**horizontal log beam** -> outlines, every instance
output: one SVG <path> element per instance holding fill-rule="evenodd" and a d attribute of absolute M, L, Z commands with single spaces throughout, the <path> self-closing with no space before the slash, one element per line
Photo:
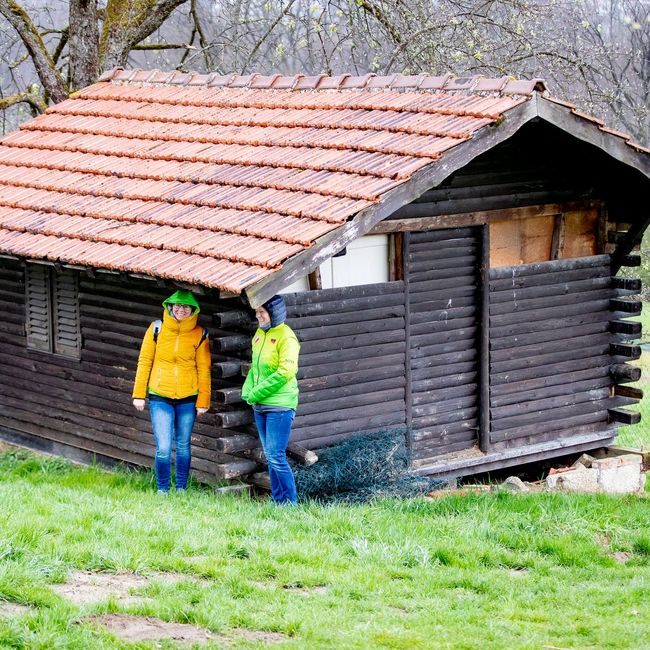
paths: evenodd
<path fill-rule="evenodd" d="M 642 283 L 641 279 L 637 278 L 627 278 L 615 276 L 616 277 L 612 277 L 612 286 L 617 289 L 640 292 L 642 288 Z"/>
<path fill-rule="evenodd" d="M 233 427 L 240 426 L 253 422 L 253 416 L 251 410 L 237 410 L 233 411 L 228 411 L 220 412 L 215 414 L 215 420 L 220 427 L 229 429 Z"/>
<path fill-rule="evenodd" d="M 615 364 L 610 367 L 610 374 L 613 380 L 617 383 L 629 383 L 638 381 L 641 377 L 642 372 L 640 367 L 622 363 L 624 364 Z"/>
<path fill-rule="evenodd" d="M 612 298 L 610 301 L 610 311 L 617 311 L 627 313 L 640 313 L 642 309 L 642 302 L 639 300 L 633 300 L 622 298 Z"/>
<path fill-rule="evenodd" d="M 242 477 L 256 471 L 259 467 L 258 463 L 252 460 L 244 459 L 243 459 L 226 463 L 222 463 L 214 465 L 214 471 L 215 477 L 219 480 L 227 480 Z"/>
<path fill-rule="evenodd" d="M 218 388 L 213 391 L 215 397 L 215 401 L 219 404 L 227 404 L 242 403 L 241 392 L 241 387 L 229 387 L 225 388 Z"/>
<path fill-rule="evenodd" d="M 608 412 L 611 420 L 626 425 L 633 425 L 638 424 L 641 420 L 641 413 L 634 411 L 630 411 L 620 408 L 613 409 L 609 409 Z"/>
<path fill-rule="evenodd" d="M 609 322 L 609 330 L 613 333 L 632 336 L 640 336 L 642 332 L 642 323 L 637 321 L 625 320 L 613 320 Z"/>
<path fill-rule="evenodd" d="M 638 345 L 619 343 L 610 343 L 610 354 L 616 356 L 622 356 L 626 357 L 630 359 L 636 359 L 640 358 L 641 354 L 641 347 Z"/>
<path fill-rule="evenodd" d="M 631 398 L 637 400 L 642 400 L 644 395 L 643 390 L 639 388 L 625 385 L 616 385 L 614 388 L 615 395 L 618 396 Z"/>

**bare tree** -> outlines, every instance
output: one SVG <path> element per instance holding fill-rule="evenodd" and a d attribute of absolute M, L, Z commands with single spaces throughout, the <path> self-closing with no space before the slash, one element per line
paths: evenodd
<path fill-rule="evenodd" d="M 649 143 L 650 55 L 650 0 L 367 0 L 48 0 L 19 0 L 34 6 L 19 5 L 17 0 L 0 0 L 0 16 L 5 16 L 5 30 L 0 19 L 0 54 L 6 63 L 0 85 L 0 109 L 19 102 L 33 114 L 95 80 L 102 71 L 117 65 L 246 74 L 254 72 L 388 74 L 447 73 L 544 77 L 554 91 L 634 135 L 638 141 Z"/>

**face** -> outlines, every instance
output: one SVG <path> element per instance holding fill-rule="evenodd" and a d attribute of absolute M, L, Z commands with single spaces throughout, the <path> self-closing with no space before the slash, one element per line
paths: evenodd
<path fill-rule="evenodd" d="M 263 307 L 258 307 L 255 312 L 258 323 L 261 327 L 268 325 L 272 322 L 268 311 Z"/>
<path fill-rule="evenodd" d="M 177 304 L 172 304 L 172 313 L 177 321 L 181 321 L 191 315 L 194 309 L 189 305 Z"/>

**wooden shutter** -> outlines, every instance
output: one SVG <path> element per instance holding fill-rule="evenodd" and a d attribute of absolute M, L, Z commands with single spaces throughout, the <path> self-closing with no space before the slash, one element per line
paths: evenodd
<path fill-rule="evenodd" d="M 52 318 L 50 295 L 50 269 L 45 266 L 34 264 L 26 264 L 26 316 L 27 346 L 36 349 L 51 352 L 52 348 L 51 324 Z"/>
<path fill-rule="evenodd" d="M 81 341 L 78 293 L 78 279 L 75 271 L 67 269 L 53 274 L 52 291 L 53 330 L 54 352 L 68 356 L 80 357 Z"/>

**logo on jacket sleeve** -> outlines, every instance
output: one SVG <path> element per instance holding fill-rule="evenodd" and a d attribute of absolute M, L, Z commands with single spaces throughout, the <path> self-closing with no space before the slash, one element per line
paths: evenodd
<path fill-rule="evenodd" d="M 276 343 L 276 339 L 272 338 L 270 340 L 271 344 L 275 344 Z"/>
<path fill-rule="evenodd" d="M 259 335 L 258 337 L 257 335 L 255 339 L 254 338 L 254 343 L 258 343 L 260 339 Z"/>

